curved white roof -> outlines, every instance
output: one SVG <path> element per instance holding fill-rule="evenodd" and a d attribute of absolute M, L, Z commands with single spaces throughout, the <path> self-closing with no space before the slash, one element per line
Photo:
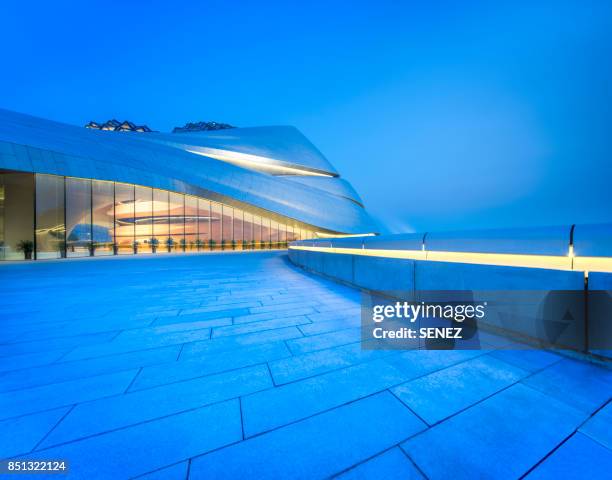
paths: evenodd
<path fill-rule="evenodd" d="M 288 217 L 324 230 L 345 233 L 367 233 L 375 231 L 375 226 L 350 184 L 343 179 L 325 157 L 295 127 L 268 127 L 238 128 L 207 132 L 167 133 L 143 133 L 104 131 L 74 126 L 0 109 L 0 168 L 5 169 L 125 182 L 203 196 L 245 208 L 249 206 Z"/>

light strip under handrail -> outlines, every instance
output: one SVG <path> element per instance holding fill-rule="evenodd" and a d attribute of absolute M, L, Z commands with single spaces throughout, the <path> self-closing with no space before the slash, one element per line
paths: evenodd
<path fill-rule="evenodd" d="M 564 256 L 544 255 L 510 254 L 466 252 L 455 252 L 420 250 L 395 250 L 304 246 L 292 245 L 288 249 L 332 253 L 391 258 L 421 260 L 442 262 L 476 264 L 549 269 L 583 271 L 586 275 L 589 271 L 612 272 L 612 258 L 606 257 L 579 257 L 570 255 Z"/>

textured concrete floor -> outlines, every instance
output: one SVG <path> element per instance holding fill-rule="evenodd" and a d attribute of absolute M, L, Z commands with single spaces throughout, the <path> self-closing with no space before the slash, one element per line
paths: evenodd
<path fill-rule="evenodd" d="M 289 264 L 284 253 L 238 253 L 59 261 L 0 266 L 0 458 L 68 459 L 71 478 L 249 478 L 452 478 L 604 478 L 612 472 L 612 371 L 547 352 L 481 351 L 361 351 L 359 341 L 359 292 L 304 273 Z"/>

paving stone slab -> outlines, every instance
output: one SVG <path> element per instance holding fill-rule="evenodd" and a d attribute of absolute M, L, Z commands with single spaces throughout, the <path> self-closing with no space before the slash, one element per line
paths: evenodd
<path fill-rule="evenodd" d="M 388 392 L 384 392 L 256 437 L 192 460 L 190 479 L 210 478 L 221 479 L 256 478 L 261 480 L 286 478 L 297 479 L 321 479 L 342 471 L 387 449 L 424 428 L 422 422 L 417 418 Z"/>

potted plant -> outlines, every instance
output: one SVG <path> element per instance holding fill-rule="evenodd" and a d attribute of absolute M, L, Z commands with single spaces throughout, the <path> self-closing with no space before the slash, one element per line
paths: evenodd
<path fill-rule="evenodd" d="M 186 240 L 183 238 L 182 238 L 179 243 L 182 251 L 185 252 L 186 250 Z"/>
<path fill-rule="evenodd" d="M 231 243 L 231 248 L 232 250 L 236 250 L 237 244 L 236 240 L 232 240 Z"/>
<path fill-rule="evenodd" d="M 170 252 L 172 251 L 172 247 L 174 246 L 174 241 L 172 237 L 169 237 L 165 242 L 167 247 L 167 251 Z"/>
<path fill-rule="evenodd" d="M 32 254 L 34 249 L 34 245 L 32 241 L 30 240 L 21 240 L 17 243 L 16 247 L 17 251 L 23 252 L 25 260 L 31 260 L 32 258 Z"/>
<path fill-rule="evenodd" d="M 197 251 L 201 251 L 200 250 L 203 245 L 203 241 L 199 238 L 197 238 L 195 242 L 195 244 Z"/>
<path fill-rule="evenodd" d="M 134 241 L 133 244 L 133 250 L 134 254 L 136 254 L 138 253 L 138 249 L 139 243 L 138 241 Z"/>
<path fill-rule="evenodd" d="M 209 247 L 209 248 L 211 251 L 215 248 L 216 244 L 215 240 L 211 239 L 210 239 L 208 243 Z"/>
<path fill-rule="evenodd" d="M 156 253 L 158 245 L 159 245 L 159 241 L 156 237 L 152 237 L 149 242 L 151 246 L 152 252 L 152 253 Z"/>

